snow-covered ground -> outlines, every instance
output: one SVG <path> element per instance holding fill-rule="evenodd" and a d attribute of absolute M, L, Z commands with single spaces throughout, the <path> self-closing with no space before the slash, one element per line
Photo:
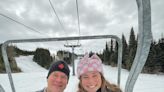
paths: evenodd
<path fill-rule="evenodd" d="M 47 77 L 48 70 L 45 69 L 39 66 L 39 65 L 32 61 L 32 56 L 22 56 L 17 58 L 16 59 L 17 63 L 20 68 L 21 68 L 23 72 L 21 73 L 13 73 L 12 76 L 13 78 L 16 91 L 17 92 L 33 92 L 42 89 L 46 86 L 46 75 Z M 164 75 L 148 74 L 140 74 L 137 81 L 133 92 L 164 92 Z M 104 71 L 104 74 L 107 80 L 113 83 L 116 83 L 117 81 L 117 68 L 115 68 L 108 66 L 104 65 L 103 67 Z M 72 76 L 72 67 L 70 67 L 71 71 L 71 75 L 69 81 L 69 85 L 68 83 L 66 90 L 65 88 L 65 92 L 76 92 L 79 79 L 75 76 Z M 5 90 L 5 92 L 12 92 L 7 74 L 0 74 L 0 83 Z M 128 76 L 128 71 L 122 69 L 121 82 L 121 87 L 124 91 L 125 84 Z M 76 66 L 79 60 L 75 60 L 75 68 Z"/>

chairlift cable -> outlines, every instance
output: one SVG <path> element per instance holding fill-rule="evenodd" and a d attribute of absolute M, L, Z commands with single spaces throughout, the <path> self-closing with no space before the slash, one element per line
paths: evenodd
<path fill-rule="evenodd" d="M 80 26 L 80 22 L 79 13 L 78 0 L 76 0 L 76 7 L 77 13 L 78 25 L 79 37 L 80 35 L 80 31 L 81 33 Z M 79 44 L 79 39 L 78 42 L 77 44 Z"/>
<path fill-rule="evenodd" d="M 17 23 L 31 30 L 36 32 L 45 36 L 45 34 L 41 32 L 40 32 L 33 28 L 22 23 L 13 19 L 10 17 L 4 14 L 0 13 L 0 15 L 15 22 L 16 23 Z"/>
<path fill-rule="evenodd" d="M 60 24 L 63 30 L 66 32 L 66 31 L 61 21 L 60 20 L 60 19 L 51 1 L 52 0 L 49 0 L 50 5 L 53 10 L 53 11 L 55 14 L 58 20 L 58 21 Z M 66 39 L 66 41 L 68 45 L 68 41 Z"/>

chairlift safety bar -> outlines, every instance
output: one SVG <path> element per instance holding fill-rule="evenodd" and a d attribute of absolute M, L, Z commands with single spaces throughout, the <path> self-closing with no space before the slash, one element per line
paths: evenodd
<path fill-rule="evenodd" d="M 73 37 L 69 37 L 53 38 L 46 38 L 30 39 L 23 39 L 13 40 L 9 40 L 3 43 L 2 46 L 2 53 L 5 64 L 6 71 L 8 75 L 12 91 L 15 92 L 16 92 L 14 85 L 13 78 L 12 78 L 10 65 L 8 60 L 7 51 L 7 46 L 11 43 L 18 43 L 33 42 L 43 42 L 54 41 L 58 41 L 73 40 L 82 40 L 97 39 L 101 39 L 110 38 L 115 39 L 118 43 L 118 75 L 117 84 L 120 85 L 121 68 L 122 62 L 122 40 L 118 37 L 114 35 L 97 35 L 95 36 L 85 36 Z"/>

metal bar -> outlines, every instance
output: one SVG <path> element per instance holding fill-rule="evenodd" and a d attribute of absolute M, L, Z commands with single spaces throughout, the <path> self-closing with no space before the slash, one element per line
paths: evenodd
<path fill-rule="evenodd" d="M 133 89 L 136 81 L 145 63 L 148 56 L 152 40 L 151 23 L 151 15 L 150 0 L 135 0 L 137 1 L 138 9 L 139 25 L 139 29 L 138 42 L 136 55 L 131 69 L 127 80 L 125 88 L 125 92 L 133 92 Z"/>
<path fill-rule="evenodd" d="M 5 68 L 8 75 L 11 87 L 12 91 L 15 92 L 15 89 L 12 76 L 11 74 L 11 70 L 8 58 L 7 53 L 7 49 L 6 51 L 7 47 L 7 44 L 5 42 L 4 45 L 3 43 L 1 48 L 2 50 L 2 54 L 5 65 Z"/>
<path fill-rule="evenodd" d="M 58 41 L 73 40 L 78 40 L 76 39 L 81 40 L 85 40 L 94 39 L 98 39 L 111 38 L 116 39 L 116 40 L 118 43 L 119 48 L 117 49 L 119 49 L 118 52 L 119 50 L 118 55 L 118 78 L 117 82 L 118 80 L 118 85 L 120 85 L 121 68 L 122 60 L 122 40 L 118 37 L 114 35 L 98 35 L 94 36 L 85 36 L 73 37 L 69 37 L 53 38 L 46 38 L 30 39 L 23 39 L 13 40 L 9 40 L 3 43 L 2 48 L 3 59 L 4 59 L 6 71 L 8 74 L 9 79 L 11 86 L 13 92 L 15 92 L 15 89 L 11 73 L 11 69 L 9 63 L 7 54 L 6 49 L 7 45 L 10 43 L 18 43 L 33 42 L 41 42 L 54 41 Z"/>
<path fill-rule="evenodd" d="M 0 92 L 5 92 L 2 86 L 0 84 Z"/>
<path fill-rule="evenodd" d="M 93 36 L 80 36 L 76 37 L 78 36 L 71 37 L 67 37 L 53 38 L 44 38 L 30 39 L 21 39 L 13 40 L 9 40 L 3 43 L 18 43 L 33 42 L 41 42 L 54 41 L 58 41 L 73 40 L 78 40 L 76 39 L 82 40 L 97 39 L 112 38 L 118 40 L 116 41 L 120 40 L 121 40 L 121 39 L 114 35 L 97 35 Z"/>
<path fill-rule="evenodd" d="M 122 49 L 123 45 L 122 44 L 122 40 L 117 39 L 118 45 L 118 61 L 117 59 L 118 63 L 117 66 L 118 64 L 118 76 L 117 79 L 118 77 L 117 82 L 118 86 L 120 87 L 121 76 L 121 72 L 122 62 Z"/>
<path fill-rule="evenodd" d="M 75 70 L 74 57 L 74 47 L 72 47 L 72 57 L 71 55 L 72 60 L 72 64 L 73 66 L 72 65 L 73 69 L 73 76 L 75 76 Z"/>

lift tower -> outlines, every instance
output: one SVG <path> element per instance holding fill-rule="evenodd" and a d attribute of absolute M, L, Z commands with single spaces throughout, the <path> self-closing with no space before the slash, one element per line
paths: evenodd
<path fill-rule="evenodd" d="M 74 48 L 82 46 L 80 45 L 65 45 L 63 46 L 72 48 L 72 52 L 71 59 L 72 63 L 70 64 L 72 64 L 73 72 L 73 77 L 75 74 L 75 70 L 74 57 Z"/>

